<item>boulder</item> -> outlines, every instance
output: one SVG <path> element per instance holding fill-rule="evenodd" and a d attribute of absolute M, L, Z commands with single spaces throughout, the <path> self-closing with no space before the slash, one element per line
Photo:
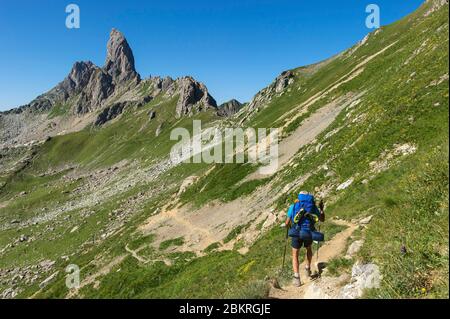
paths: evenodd
<path fill-rule="evenodd" d="M 360 298 L 363 294 L 365 289 L 379 288 L 382 277 L 379 268 L 376 264 L 372 263 L 365 264 L 357 263 L 352 267 L 352 275 L 351 282 L 343 287 L 340 293 L 340 298 L 345 299 L 353 299 Z"/>
<path fill-rule="evenodd" d="M 58 275 L 59 271 L 58 271 L 54 273 L 48 277 L 43 281 L 39 284 L 39 288 L 41 289 L 45 288 L 49 284 L 56 279 L 57 275 Z"/>
<path fill-rule="evenodd" d="M 336 189 L 336 190 L 341 191 L 339 190 L 343 190 L 347 188 L 353 183 L 354 179 L 352 178 L 350 178 L 350 179 L 339 185 Z"/>
<path fill-rule="evenodd" d="M 348 249 L 345 257 L 347 258 L 351 258 L 357 254 L 363 246 L 364 242 L 363 240 L 358 240 L 356 241 L 355 241 L 350 245 Z"/>
<path fill-rule="evenodd" d="M 370 223 L 373 217 L 373 215 L 369 215 L 371 216 L 368 216 L 364 218 L 359 221 L 359 225 L 366 225 Z"/>
<path fill-rule="evenodd" d="M 150 119 L 154 119 L 156 116 L 156 112 L 154 111 L 150 111 L 149 110 L 148 115 Z"/>

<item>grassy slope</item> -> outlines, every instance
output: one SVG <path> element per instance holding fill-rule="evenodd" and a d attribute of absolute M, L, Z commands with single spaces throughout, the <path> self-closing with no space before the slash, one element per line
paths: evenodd
<path fill-rule="evenodd" d="M 313 190 L 324 185 L 336 185 L 352 177 L 356 181 L 345 191 L 331 191 L 327 214 L 348 218 L 370 214 L 374 216 L 360 257 L 381 265 L 384 276 L 381 289 L 368 292 L 368 297 L 448 297 L 448 80 L 437 86 L 427 86 L 432 82 L 448 72 L 448 8 L 425 19 L 421 17 L 426 7 L 372 36 L 368 42 L 349 57 L 340 56 L 311 75 L 303 72 L 288 92 L 274 99 L 250 121 L 249 126 L 272 127 L 284 124 L 279 118 L 288 111 L 342 77 L 368 56 L 381 50 L 391 43 L 398 42 L 384 53 L 370 62 L 360 76 L 341 86 L 329 96 L 311 105 L 309 113 L 344 93 L 367 91 L 358 107 L 346 119 L 347 110 L 319 137 L 316 143 L 302 149 L 295 168 L 289 167 L 276 175 L 280 187 L 309 172 L 314 173 L 301 188 Z M 86 297 L 239 297 L 262 297 L 267 287 L 263 279 L 278 270 L 284 244 L 282 230 L 274 228 L 256 242 L 244 257 L 236 252 L 212 252 L 202 258 L 193 258 L 189 253 L 167 255 L 175 263 L 170 268 L 160 262 L 144 265 L 129 257 L 103 278 L 98 290 L 89 285 L 81 290 Z M 148 105 L 142 114 L 125 114 L 124 118 L 98 131 L 88 130 L 56 138 L 46 144 L 28 169 L 11 181 L 1 195 L 4 200 L 21 190 L 32 191 L 33 197 L 16 200 L 14 207 L 0 210 L 4 215 L 15 216 L 39 209 L 50 199 L 66 200 L 60 188 L 35 190 L 45 182 L 34 177 L 34 173 L 71 162 L 89 168 L 107 166 L 126 158 L 134 158 L 142 162 L 158 159 L 170 149 L 167 129 L 155 140 L 154 133 L 159 123 L 146 124 L 146 111 L 154 106 Z M 255 168 L 244 165 L 218 166 L 205 178 L 190 188 L 183 196 L 182 200 L 200 205 L 211 199 L 230 200 L 255 189 L 259 183 L 244 184 L 239 187 L 231 187 Z M 119 201 L 141 190 L 136 188 L 112 201 L 109 207 L 101 207 L 86 225 L 85 233 L 74 239 L 70 236 L 62 238 L 61 248 L 39 242 L 4 259 L 3 266 L 38 259 L 30 251 L 45 251 L 47 256 L 58 256 L 80 243 L 93 232 L 97 222 L 102 222 Z M 137 246 L 152 240 L 136 237 L 131 228 L 70 261 L 83 267 L 84 273 L 96 271 L 90 261 L 97 255 L 117 256 L 124 254 L 124 244 L 135 241 Z M 400 158 L 390 169 L 377 175 L 366 184 L 360 182 L 368 178 L 369 163 L 378 160 L 383 151 L 392 149 L 394 144 L 416 144 L 417 153 Z M 181 123 L 172 118 L 174 101 L 159 106 L 168 127 L 182 125 L 189 126 L 191 118 Z M 193 165 L 174 168 L 173 181 L 206 170 L 206 165 Z M 165 194 L 148 202 L 142 214 L 134 217 L 129 225 L 138 225 L 164 200 Z M 65 297 L 64 279 L 61 274 L 58 281 L 38 296 L 44 297 Z M 279 199 L 278 208 L 284 208 L 294 198 L 289 194 Z M 0 244 L 17 234 L 3 232 L 0 237 Z M 334 175 L 327 175 L 320 167 L 326 162 Z M 326 232 L 329 237 L 338 230 L 326 223 Z M 405 66 L 405 62 L 424 43 L 424 48 Z M 350 123 L 359 114 L 364 114 L 365 120 L 359 123 Z M 313 151 L 319 142 L 326 146 L 319 154 Z M 340 131 L 326 140 L 326 133 L 340 127 Z M 36 285 L 23 292 L 23 297 L 37 289 Z M 148 250 L 148 256 L 159 256 L 161 252 Z M 407 255 L 399 254 L 402 244 L 407 248 Z M 208 185 L 207 191 L 199 195 L 198 190 Z M 290 130 L 301 124 L 298 120 Z M 58 267 L 64 267 L 65 263 L 59 262 Z"/>
<path fill-rule="evenodd" d="M 4 224 L 9 224 L 13 220 L 25 221 L 51 210 L 57 209 L 61 204 L 82 199 L 82 195 L 73 194 L 73 190 L 85 182 L 84 178 L 68 183 L 63 177 L 76 167 L 82 173 L 107 168 L 125 159 L 131 163 L 134 159 L 141 167 L 146 167 L 149 163 L 158 161 L 167 156 L 172 145 L 176 142 L 169 139 L 170 132 L 173 127 L 185 127 L 192 131 L 191 117 L 178 120 L 174 118 L 177 96 L 170 100 L 157 98 L 145 106 L 136 110 L 130 110 L 121 116 L 119 120 L 111 122 L 101 128 L 87 128 L 79 132 L 55 137 L 36 149 L 36 153 L 29 165 L 8 179 L 6 185 L 1 189 L 0 199 L 9 204 L 0 208 L 0 221 Z M 0 232 L 0 244 L 1 248 L 24 234 L 37 239 L 31 242 L 18 245 L 3 255 L 0 261 L 0 268 L 6 269 L 34 264 L 43 259 L 58 260 L 58 267 L 64 268 L 67 263 L 57 259 L 61 256 L 68 255 L 79 249 L 80 245 L 99 236 L 110 219 L 108 214 L 119 207 L 125 201 L 143 191 L 159 188 L 158 183 L 151 182 L 144 184 L 140 184 L 122 193 L 115 194 L 107 203 L 93 204 L 89 209 L 95 213 L 86 218 L 81 216 L 81 210 L 73 209 L 49 222 L 45 222 L 23 228 L 19 232 L 13 229 Z M 191 174 L 207 169 L 205 164 L 191 165 L 188 169 L 174 168 L 161 177 L 167 184 L 178 183 Z M 109 251 L 102 245 L 98 247 L 88 247 L 90 259 L 81 256 L 76 263 L 82 267 L 91 267 L 90 262 L 97 256 Z M 175 189 L 168 187 L 163 194 L 150 199 L 142 208 L 147 213 L 154 211 L 156 203 L 171 196 Z M 204 124 L 214 119 L 213 113 L 204 112 L 192 118 L 202 119 Z M 157 117 L 150 121 L 148 114 L 149 109 L 157 112 Z M 37 289 L 37 284 L 23 292 L 23 297 Z M 160 135 L 156 138 L 155 133 L 160 124 L 164 125 Z M 128 241 L 131 235 L 131 228 L 122 235 Z M 75 225 L 80 227 L 74 234 L 69 232 Z M 118 252 L 123 250 L 125 245 L 120 241 Z M 71 219 L 67 221 L 66 216 L 71 214 Z M 121 174 L 128 174 L 127 170 Z M 23 191 L 26 195 L 20 196 Z"/>

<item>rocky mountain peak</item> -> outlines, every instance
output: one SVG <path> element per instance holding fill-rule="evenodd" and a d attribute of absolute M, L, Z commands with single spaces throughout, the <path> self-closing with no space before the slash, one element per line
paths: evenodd
<path fill-rule="evenodd" d="M 82 87 L 86 86 L 88 84 L 92 74 L 96 69 L 99 69 L 90 61 L 85 62 L 81 61 L 83 62 L 76 62 L 73 66 L 67 78 L 68 81 L 70 81 L 70 85 L 75 88 Z"/>
<path fill-rule="evenodd" d="M 217 109 L 217 104 L 214 98 L 209 94 L 208 90 L 205 85 L 188 76 L 179 79 L 180 97 L 176 107 L 176 113 L 177 117 L 185 115 L 190 115 L 201 110 L 210 108 L 213 109 Z"/>
<path fill-rule="evenodd" d="M 107 46 L 107 55 L 104 69 L 112 78 L 116 84 L 122 84 L 129 81 L 134 80 L 140 81 L 140 76 L 136 71 L 134 57 L 131 49 L 126 39 L 122 33 L 116 29 L 112 29 Z"/>
<path fill-rule="evenodd" d="M 242 107 L 244 105 L 235 99 L 233 99 L 229 101 L 222 104 L 218 107 L 218 112 L 216 113 L 220 116 L 231 116 L 237 113 Z"/>

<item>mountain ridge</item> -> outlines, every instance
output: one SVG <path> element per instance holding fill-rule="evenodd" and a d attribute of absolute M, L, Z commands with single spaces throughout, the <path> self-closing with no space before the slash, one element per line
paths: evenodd
<path fill-rule="evenodd" d="M 24 144 L 34 140 L 44 140 L 48 137 L 70 131 L 75 131 L 85 128 L 88 124 L 102 125 L 118 116 L 128 107 L 139 107 L 155 98 L 159 94 L 170 96 L 179 95 L 177 106 L 173 115 L 178 118 L 184 116 L 191 116 L 195 113 L 207 110 L 217 111 L 217 104 L 215 100 L 209 93 L 207 87 L 190 76 L 186 76 L 175 79 L 169 78 L 152 77 L 142 80 L 136 69 L 132 50 L 123 34 L 119 31 L 112 28 L 107 45 L 107 54 L 104 66 L 100 67 L 89 61 L 78 61 L 74 63 L 67 77 L 48 92 L 42 94 L 28 104 L 6 111 L 0 112 L 0 123 L 4 129 L 0 132 L 0 143 L 7 145 L 13 145 L 18 142 Z M 44 120 L 45 125 L 37 125 Z"/>

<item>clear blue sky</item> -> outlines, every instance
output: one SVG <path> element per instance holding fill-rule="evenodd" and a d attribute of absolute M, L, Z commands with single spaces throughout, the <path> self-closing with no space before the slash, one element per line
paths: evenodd
<path fill-rule="evenodd" d="M 52 88 L 67 75 L 75 61 L 90 60 L 101 67 L 104 62 L 109 31 L 113 26 L 125 34 L 134 52 L 138 72 L 144 77 L 151 75 L 169 75 L 173 77 L 191 75 L 205 83 L 214 97 L 220 102 L 233 98 L 246 101 L 284 70 L 316 62 L 329 57 L 351 46 L 364 37 L 370 30 L 365 27 L 366 6 L 372 2 L 380 6 L 382 26 L 395 21 L 415 10 L 424 0 L 342 0 L 338 1 L 274 0 L 165 0 L 161 1 L 77 0 L 68 1 L 56 0 L 0 0 L 0 111 L 27 103 L 40 94 Z M 77 3 L 81 10 L 81 28 L 69 30 L 65 26 L 65 6 L 71 3 Z"/>

